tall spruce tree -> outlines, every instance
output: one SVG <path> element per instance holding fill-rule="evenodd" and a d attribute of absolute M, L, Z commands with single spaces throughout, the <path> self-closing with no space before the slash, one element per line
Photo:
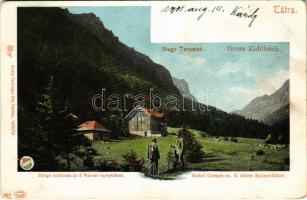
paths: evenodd
<path fill-rule="evenodd" d="M 80 146 L 90 146 L 89 142 L 83 135 L 77 134 L 76 130 L 78 121 L 67 118 L 67 116 L 71 111 L 68 100 L 64 101 L 57 95 L 53 77 L 52 75 L 47 85 L 39 96 L 36 105 L 34 115 L 28 117 L 35 122 L 30 131 L 31 133 L 25 143 L 32 140 L 36 141 L 31 146 L 24 144 L 26 146 L 32 149 L 30 152 L 34 152 L 34 159 L 41 161 L 36 164 L 36 168 L 40 170 L 71 170 L 71 162 L 75 156 Z M 66 169 L 60 169 L 55 159 L 59 156 L 67 161 Z"/>

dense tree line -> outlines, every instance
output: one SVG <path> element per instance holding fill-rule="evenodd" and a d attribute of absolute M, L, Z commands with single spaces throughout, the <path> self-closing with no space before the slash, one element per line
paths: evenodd
<path fill-rule="evenodd" d="M 229 114 L 222 111 L 216 111 L 222 113 L 202 112 L 196 113 L 184 111 L 182 112 L 167 112 L 169 126 L 178 127 L 184 125 L 195 129 L 204 131 L 213 136 L 231 136 L 248 137 L 265 138 L 270 132 L 271 128 L 268 126 L 256 120 L 249 119 L 245 119 L 244 117 L 234 114 Z"/>

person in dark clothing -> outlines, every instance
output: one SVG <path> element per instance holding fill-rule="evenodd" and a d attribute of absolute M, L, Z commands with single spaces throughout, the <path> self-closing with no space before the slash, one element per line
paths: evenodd
<path fill-rule="evenodd" d="M 177 148 L 173 145 L 171 145 L 170 148 L 169 157 L 169 161 L 171 165 L 171 169 L 168 171 L 172 172 L 175 172 L 177 170 L 178 156 L 176 149 Z"/>
<path fill-rule="evenodd" d="M 184 159 L 185 147 L 184 134 L 186 134 L 187 130 L 185 127 L 177 134 L 176 145 L 175 144 L 176 149 L 176 152 L 178 156 L 178 159 L 177 164 L 180 164 L 181 168 L 182 171 L 184 168 Z"/>
<path fill-rule="evenodd" d="M 147 158 L 149 159 L 150 163 L 150 170 L 149 175 L 154 176 L 158 176 L 159 172 L 158 167 L 158 160 L 160 159 L 160 155 L 157 143 L 157 139 L 155 138 L 153 138 L 152 141 L 152 143 L 148 145 L 147 154 Z"/>

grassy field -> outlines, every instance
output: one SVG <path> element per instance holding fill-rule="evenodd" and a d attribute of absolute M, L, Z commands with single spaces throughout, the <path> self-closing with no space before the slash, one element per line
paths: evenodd
<path fill-rule="evenodd" d="M 224 171 L 249 171 L 278 170 L 289 170 L 289 152 L 287 148 L 277 149 L 265 149 L 265 155 L 256 155 L 255 151 L 259 144 L 263 144 L 263 140 L 251 138 L 237 138 L 238 143 L 220 140 L 213 137 L 202 137 L 207 134 L 194 130 L 190 130 L 202 145 L 205 156 L 199 163 L 187 163 L 187 170 Z M 117 160 L 118 162 L 122 162 L 122 156 L 131 149 L 137 152 L 139 158 L 144 158 L 146 161 L 146 155 L 147 145 L 151 142 L 151 138 L 138 137 L 125 140 L 108 142 L 95 142 L 93 146 L 99 154 L 95 159 Z M 158 138 L 158 144 L 161 157 L 159 166 L 161 174 L 166 173 L 168 160 L 167 158 L 167 154 L 170 144 L 174 144 L 176 140 L 176 136 L 172 135 Z M 169 127 L 168 132 L 176 133 L 179 129 Z M 145 162 L 145 167 L 148 168 L 148 162 Z"/>

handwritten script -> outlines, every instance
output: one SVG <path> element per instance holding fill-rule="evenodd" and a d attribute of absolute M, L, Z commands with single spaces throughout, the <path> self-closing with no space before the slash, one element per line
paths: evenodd
<path fill-rule="evenodd" d="M 227 9 L 222 6 L 217 6 L 207 7 L 209 6 L 203 7 L 188 7 L 184 5 L 179 5 L 181 6 L 168 6 L 164 7 L 161 11 L 161 13 L 171 14 L 190 13 L 197 13 L 198 15 L 197 20 L 200 20 L 204 15 L 209 14 L 216 14 L 225 15 L 225 13 L 227 17 L 235 17 L 241 19 L 248 19 L 249 21 L 249 27 L 252 27 L 253 23 L 258 16 L 258 13 L 260 8 L 259 7 L 253 8 L 251 8 L 251 6 L 246 7 L 236 6 L 228 11 L 227 10 Z"/>

